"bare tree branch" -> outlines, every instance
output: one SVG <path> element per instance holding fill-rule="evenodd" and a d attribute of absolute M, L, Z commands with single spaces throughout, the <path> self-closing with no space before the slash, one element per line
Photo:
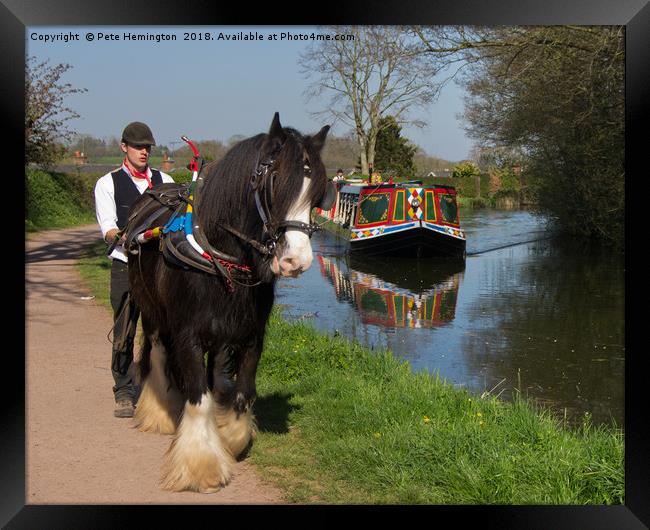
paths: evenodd
<path fill-rule="evenodd" d="M 390 112 L 401 124 L 411 123 L 421 125 L 422 121 L 409 116 L 411 111 L 433 101 L 439 93 L 441 86 L 434 78 L 441 70 L 439 63 L 423 57 L 414 46 L 418 43 L 410 29 L 397 26 L 354 26 L 325 28 L 324 32 L 334 32 L 354 35 L 354 41 L 317 42 L 302 54 L 299 62 L 308 78 L 313 79 L 305 94 L 309 100 L 317 100 L 321 108 L 313 114 L 320 116 L 328 116 L 342 121 L 353 128 L 359 147 L 362 171 L 367 174 L 369 165 L 374 163 L 376 141 L 381 117 Z M 329 100 L 322 99 L 329 94 Z"/>
<path fill-rule="evenodd" d="M 68 95 L 86 92 L 86 89 L 75 88 L 69 83 L 62 84 L 59 82 L 64 73 L 72 67 L 68 64 L 59 64 L 53 67 L 48 66 L 49 60 L 37 63 L 35 57 L 28 57 L 26 64 L 25 81 L 25 164 L 34 163 L 48 165 L 56 161 L 63 153 L 62 143 L 72 139 L 74 132 L 67 127 L 67 122 L 80 117 L 75 111 L 64 105 L 64 100 Z"/>

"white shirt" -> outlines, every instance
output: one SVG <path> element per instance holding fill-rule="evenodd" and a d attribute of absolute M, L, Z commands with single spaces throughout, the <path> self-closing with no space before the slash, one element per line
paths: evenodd
<path fill-rule="evenodd" d="M 97 182 L 94 189 L 96 216 L 103 237 L 105 238 L 107 232 L 112 229 L 118 229 L 117 222 L 117 214 L 114 195 L 114 185 L 112 175 L 114 170 L 101 177 Z M 130 176 L 132 181 L 141 194 L 148 188 L 148 183 L 146 179 L 134 178 L 126 166 L 122 164 L 121 168 Z M 109 257 L 110 258 L 128 262 L 126 252 L 122 245 L 117 245 Z M 161 171 L 162 183 L 174 182 L 173 178 L 167 174 Z M 147 173 L 150 179 L 152 175 L 150 167 L 147 167 Z"/>

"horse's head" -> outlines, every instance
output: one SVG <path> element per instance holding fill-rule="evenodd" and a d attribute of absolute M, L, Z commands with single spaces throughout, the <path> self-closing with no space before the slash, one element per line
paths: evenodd
<path fill-rule="evenodd" d="M 294 129 L 282 127 L 276 112 L 268 133 L 246 139 L 233 146 L 219 162 L 207 164 L 203 177 L 205 186 L 199 195 L 196 211 L 201 225 L 207 228 L 206 234 L 213 246 L 253 265 L 260 280 L 269 282 L 276 276 L 296 276 L 309 268 L 313 259 L 310 238 L 314 228 L 310 223 L 310 211 L 317 206 L 329 209 L 335 195 L 333 184 L 328 181 L 321 157 L 321 152 L 330 127 L 326 126 L 313 136 L 303 135 Z"/>
<path fill-rule="evenodd" d="M 272 272 L 277 276 L 295 277 L 309 268 L 313 259 L 310 237 L 313 228 L 310 224 L 310 212 L 314 207 L 322 205 L 323 200 L 331 199 L 332 184 L 328 182 L 324 165 L 321 159 L 321 153 L 330 126 L 325 126 L 314 136 L 306 136 L 291 128 L 283 128 L 276 112 L 262 148 L 262 156 L 258 170 L 261 202 L 269 201 L 260 208 L 268 208 L 267 212 L 261 211 L 262 217 L 268 215 L 272 229 L 266 231 L 266 236 L 277 239 L 274 255 L 269 263 Z M 276 229 L 276 234 L 268 233 Z"/>

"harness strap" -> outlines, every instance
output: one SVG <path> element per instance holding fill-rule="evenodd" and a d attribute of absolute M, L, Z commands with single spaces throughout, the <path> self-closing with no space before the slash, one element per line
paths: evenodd
<path fill-rule="evenodd" d="M 273 188 L 275 171 L 269 175 L 269 170 L 275 162 L 275 157 L 282 147 L 281 145 L 269 158 L 262 162 L 258 162 L 252 176 L 251 187 L 254 192 L 255 203 L 269 241 L 265 245 L 257 242 L 247 237 L 228 226 L 222 224 L 226 229 L 268 257 L 274 252 L 278 241 L 283 233 L 291 230 L 303 232 L 311 238 L 313 233 L 321 229 L 320 225 L 312 223 L 307 224 L 299 221 L 285 221 L 278 223 L 273 221 L 268 202 L 268 196 L 273 197 Z M 263 188 L 263 204 L 260 195 L 260 188 Z M 336 198 L 330 192 L 330 199 Z"/>
<path fill-rule="evenodd" d="M 322 229 L 321 225 L 313 224 L 309 224 L 298 221 L 285 221 L 279 225 L 279 228 L 284 228 L 284 232 L 292 230 L 304 232 L 311 238 L 314 232 L 316 232 Z"/>
<path fill-rule="evenodd" d="M 258 284 L 251 284 L 253 277 L 252 269 L 248 266 L 217 258 L 213 261 L 204 258 L 198 254 L 180 232 L 172 232 L 161 240 L 161 249 L 165 259 L 187 270 L 194 268 L 212 275 L 222 275 L 227 287 L 231 292 L 234 291 L 234 283 L 246 286 L 252 286 Z"/>
<path fill-rule="evenodd" d="M 221 260 L 241 265 L 241 259 L 216 249 L 210 244 L 202 229 L 197 225 L 193 225 L 193 233 L 196 240 L 199 245 L 212 257 L 215 262 Z"/>
<path fill-rule="evenodd" d="M 264 245 L 251 238 L 248 237 L 242 233 L 225 223 L 220 222 L 219 224 L 225 229 L 246 243 L 250 245 L 262 254 L 266 256 L 271 256 L 275 249 L 276 241 L 273 239 L 269 240 L 271 244 Z"/>
<path fill-rule="evenodd" d="M 263 224 L 268 233 L 271 234 L 272 232 L 272 227 L 264 209 L 261 204 L 261 200 L 259 194 L 259 190 L 255 189 L 255 195 L 254 195 L 257 208 L 260 216 L 263 222 Z"/>
<path fill-rule="evenodd" d="M 164 213 L 168 211 L 168 206 L 162 206 L 157 209 L 149 216 L 136 228 L 128 231 L 128 235 L 125 244 L 125 249 L 130 249 L 134 238 L 139 234 L 145 230 L 149 229 L 154 220 L 161 216 Z"/>

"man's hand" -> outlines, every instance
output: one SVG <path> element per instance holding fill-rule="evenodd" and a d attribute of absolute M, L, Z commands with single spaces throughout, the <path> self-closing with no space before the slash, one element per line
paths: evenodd
<path fill-rule="evenodd" d="M 120 233 L 119 229 L 111 229 L 106 233 L 105 238 L 105 242 L 110 245 L 111 244 L 115 241 L 115 237 Z"/>

